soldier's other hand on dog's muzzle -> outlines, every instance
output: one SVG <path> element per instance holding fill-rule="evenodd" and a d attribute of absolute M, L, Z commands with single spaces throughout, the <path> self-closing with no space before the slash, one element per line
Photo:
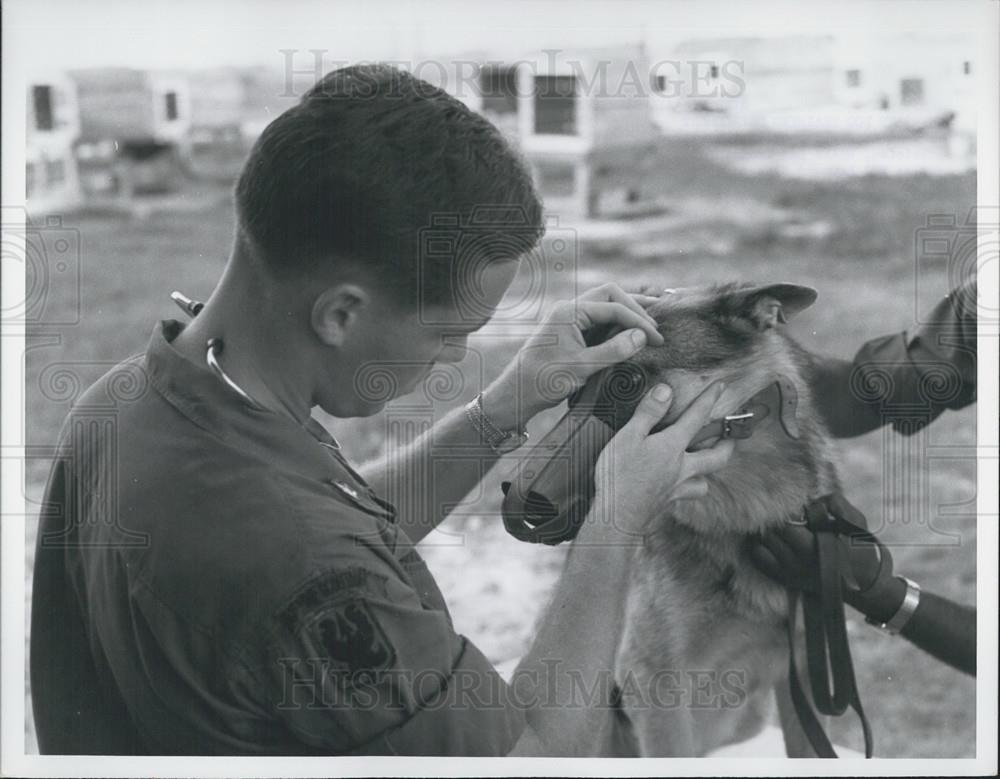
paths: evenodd
<path fill-rule="evenodd" d="M 522 457 L 515 478 L 503 484 L 502 516 L 507 531 L 520 540 L 539 543 L 556 544 L 574 538 L 585 520 L 595 493 L 594 470 L 600 454 L 614 435 L 629 421 L 652 382 L 640 365 L 624 362 L 595 374 L 569 400 L 569 408 L 553 429 Z M 757 424 L 770 417 L 777 417 L 786 435 L 795 439 L 799 435 L 796 417 L 797 393 L 791 380 L 777 375 L 774 380 L 743 404 L 737 412 L 713 419 L 696 434 L 687 447 L 689 452 L 711 447 L 722 440 L 749 438 Z M 651 430 L 657 432 L 667 426 L 662 422 Z"/>

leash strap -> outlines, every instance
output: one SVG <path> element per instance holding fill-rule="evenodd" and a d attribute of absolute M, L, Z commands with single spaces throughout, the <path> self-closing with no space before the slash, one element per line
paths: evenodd
<path fill-rule="evenodd" d="M 838 757 L 802 689 L 797 670 L 795 659 L 795 626 L 799 599 L 797 591 L 790 591 L 788 597 L 789 606 L 787 624 L 787 634 L 789 650 L 789 667 L 788 671 L 791 699 L 799 722 L 816 755 L 821 758 L 834 758 Z"/>
<path fill-rule="evenodd" d="M 842 592 L 843 562 L 844 549 L 838 533 L 879 544 L 866 530 L 823 510 L 822 514 L 807 511 L 806 520 L 815 537 L 817 565 L 814 591 L 802 593 L 803 615 L 810 686 L 816 710 L 825 715 L 841 716 L 849 706 L 855 711 L 862 725 L 866 759 L 873 756 L 873 735 L 859 697 L 847 633 Z M 795 663 L 794 631 L 799 595 L 794 591 L 789 593 L 788 637 L 789 651 L 789 682 L 793 705 L 800 723 L 814 750 L 821 757 L 838 757 L 803 692 Z"/>

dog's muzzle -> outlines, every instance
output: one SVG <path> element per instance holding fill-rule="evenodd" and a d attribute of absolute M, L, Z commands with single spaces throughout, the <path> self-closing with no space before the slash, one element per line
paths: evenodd
<path fill-rule="evenodd" d="M 570 397 L 568 410 L 551 431 L 524 454 L 512 481 L 503 483 L 504 498 L 501 510 L 505 527 L 510 534 L 522 541 L 555 545 L 575 537 L 586 517 L 594 496 L 594 471 L 599 455 L 616 432 L 628 422 L 647 389 L 648 380 L 643 370 L 635 365 L 624 363 L 595 374 L 584 386 Z M 799 437 L 796 415 L 798 395 L 793 383 L 786 376 L 776 375 L 774 380 L 749 399 L 735 412 L 710 421 L 698 431 L 688 446 L 688 452 L 709 447 L 721 440 L 750 438 L 756 426 L 771 415 L 777 415 L 785 435 L 794 439 Z M 656 432 L 667 426 L 661 422 L 652 432 Z"/>

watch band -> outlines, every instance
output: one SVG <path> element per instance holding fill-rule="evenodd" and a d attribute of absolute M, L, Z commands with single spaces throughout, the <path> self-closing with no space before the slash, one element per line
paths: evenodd
<path fill-rule="evenodd" d="M 528 439 L 527 431 L 502 430 L 493 423 L 485 413 L 482 406 L 483 393 L 481 392 L 465 406 L 465 414 L 470 423 L 494 452 L 501 455 L 511 452 L 525 443 Z"/>
<path fill-rule="evenodd" d="M 883 623 L 866 617 L 866 622 L 894 635 L 899 633 L 913 616 L 920 602 L 920 585 L 904 576 L 900 576 L 907 586 L 904 598 L 897 611 L 888 621 Z"/>

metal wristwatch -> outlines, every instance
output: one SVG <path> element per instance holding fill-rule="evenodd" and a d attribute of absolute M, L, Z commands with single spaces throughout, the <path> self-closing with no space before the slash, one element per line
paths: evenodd
<path fill-rule="evenodd" d="M 866 616 L 866 622 L 894 635 L 899 633 L 909 621 L 916 610 L 920 600 L 920 588 L 917 583 L 903 576 L 899 576 L 907 585 L 905 596 L 896 613 L 886 622 L 881 622 Z"/>
<path fill-rule="evenodd" d="M 470 423 L 477 431 L 484 442 L 498 455 L 503 455 L 513 451 L 524 444 L 528 439 L 528 433 L 524 430 L 503 430 L 496 426 L 483 411 L 482 401 L 483 393 L 481 392 L 465 406 L 465 414 Z"/>

